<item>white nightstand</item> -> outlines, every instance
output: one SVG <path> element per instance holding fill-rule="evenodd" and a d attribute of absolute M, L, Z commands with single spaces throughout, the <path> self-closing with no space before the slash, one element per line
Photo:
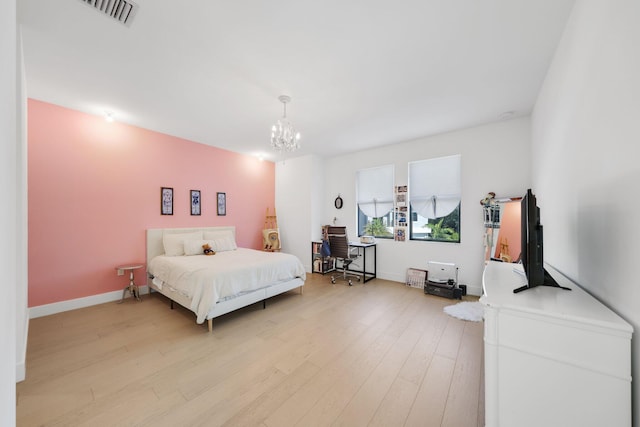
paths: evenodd
<path fill-rule="evenodd" d="M 145 265 L 142 264 L 137 264 L 133 265 L 128 265 L 115 267 L 117 271 L 123 271 L 123 272 L 128 270 L 130 272 L 129 279 L 129 284 L 124 288 L 122 298 L 118 304 L 123 303 L 125 295 L 128 289 L 131 296 L 135 298 L 139 301 L 141 301 L 138 286 L 134 282 L 134 270 L 141 268 Z"/>

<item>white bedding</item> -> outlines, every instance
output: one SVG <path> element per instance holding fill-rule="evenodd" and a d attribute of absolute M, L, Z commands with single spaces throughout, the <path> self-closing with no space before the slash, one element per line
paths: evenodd
<path fill-rule="evenodd" d="M 156 256 L 149 262 L 148 271 L 156 279 L 162 280 L 164 286 L 168 286 L 191 299 L 191 310 L 197 314 L 197 323 L 203 323 L 210 310 L 221 300 L 299 277 L 304 281 L 306 275 L 303 265 L 297 257 L 286 253 L 266 252 L 243 248 L 231 251 L 219 252 L 212 256 L 201 255 L 189 256 Z"/>

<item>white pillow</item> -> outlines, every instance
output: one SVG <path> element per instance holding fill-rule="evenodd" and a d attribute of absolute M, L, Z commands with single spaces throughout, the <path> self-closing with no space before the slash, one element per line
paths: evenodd
<path fill-rule="evenodd" d="M 186 256 L 199 255 L 203 255 L 204 253 L 203 245 L 209 244 L 213 250 L 213 246 L 214 242 L 211 240 L 184 240 L 184 253 Z"/>
<path fill-rule="evenodd" d="M 216 252 L 220 252 L 236 250 L 237 246 L 235 241 L 232 237 L 223 237 L 212 240 L 211 246 Z"/>
<path fill-rule="evenodd" d="M 212 240 L 214 243 L 210 243 L 214 251 L 219 252 L 229 251 L 237 249 L 237 245 L 234 234 L 232 230 L 221 230 L 217 231 L 204 231 L 204 238 L 207 240 Z"/>
<path fill-rule="evenodd" d="M 235 240 L 233 231 L 231 230 L 220 230 L 216 231 L 205 231 L 204 233 L 204 237 L 202 237 L 206 240 L 211 240 L 221 238 L 229 237 Z"/>
<path fill-rule="evenodd" d="M 195 232 L 187 233 L 172 234 L 168 233 L 163 234 L 163 242 L 166 256 L 181 256 L 185 254 L 184 242 L 188 240 L 203 240 L 203 234 L 200 230 Z"/>

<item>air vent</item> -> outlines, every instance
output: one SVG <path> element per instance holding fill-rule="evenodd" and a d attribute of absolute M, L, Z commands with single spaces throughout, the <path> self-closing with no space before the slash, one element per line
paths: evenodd
<path fill-rule="evenodd" d="M 130 1 L 116 0 L 80 0 L 84 3 L 92 7 L 97 11 L 101 12 L 108 17 L 124 25 L 129 26 L 138 8 L 138 5 Z"/>

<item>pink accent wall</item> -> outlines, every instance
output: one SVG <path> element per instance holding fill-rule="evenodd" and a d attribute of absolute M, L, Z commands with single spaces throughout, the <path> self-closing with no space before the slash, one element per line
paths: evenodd
<path fill-rule="evenodd" d="M 145 230 L 151 228 L 236 225 L 238 246 L 260 249 L 266 208 L 274 209 L 275 201 L 275 164 L 259 159 L 125 124 L 106 122 L 103 118 L 31 99 L 28 104 L 29 293 L 29 307 L 94 295 L 123 289 L 127 282 L 125 277 L 116 275 L 115 267 L 123 264 L 144 263 L 146 251 Z M 174 188 L 174 215 L 166 216 L 160 215 L 160 190 L 162 186 Z M 202 191 L 201 216 L 190 216 L 190 193 L 191 189 Z M 227 216 L 216 216 L 216 192 L 225 192 L 227 199 Z M 138 284 L 145 284 L 144 272 L 140 270 L 135 274 Z"/>

